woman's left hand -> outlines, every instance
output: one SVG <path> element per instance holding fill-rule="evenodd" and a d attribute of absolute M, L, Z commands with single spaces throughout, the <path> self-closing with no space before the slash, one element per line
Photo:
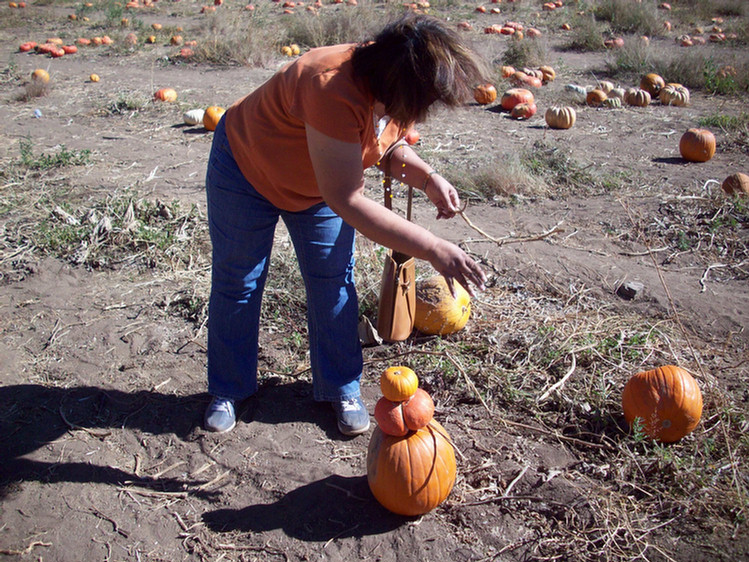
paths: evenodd
<path fill-rule="evenodd" d="M 431 175 L 426 183 L 425 192 L 426 194 L 438 210 L 437 219 L 449 219 L 455 216 L 460 210 L 460 200 L 457 191 L 453 185 L 439 174 L 435 173 Z"/>

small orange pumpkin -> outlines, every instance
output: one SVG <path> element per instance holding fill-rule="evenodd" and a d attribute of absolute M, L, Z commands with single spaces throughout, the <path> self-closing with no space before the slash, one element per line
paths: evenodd
<path fill-rule="evenodd" d="M 395 366 L 387 368 L 381 375 L 380 380 L 380 388 L 385 398 L 392 401 L 401 401 L 409 399 L 416 391 L 418 387 L 418 377 L 412 369 L 404 366 Z"/>
<path fill-rule="evenodd" d="M 444 276 L 438 275 L 416 283 L 416 299 L 414 319 L 414 327 L 422 333 L 430 335 L 447 335 L 460 331 L 466 324 L 471 314 L 470 295 L 457 281 L 453 281 L 456 297 L 452 297 Z"/>
<path fill-rule="evenodd" d="M 669 365 L 636 374 L 626 383 L 622 396 L 622 407 L 626 421 L 631 426 L 636 418 L 640 418 L 644 433 L 653 439 L 664 442 L 674 442 L 689 434 L 700 421 L 703 405 L 702 395 L 695 379 L 685 370 L 677 366 Z"/>
<path fill-rule="evenodd" d="M 488 83 L 486 84 L 482 84 L 476 87 L 473 92 L 474 98 L 477 103 L 481 105 L 486 105 L 491 103 L 495 101 L 497 97 L 497 91 L 494 85 Z"/>
<path fill-rule="evenodd" d="M 712 132 L 706 129 L 690 128 L 684 134 L 681 138 L 679 144 L 679 149 L 681 154 L 684 159 L 690 162 L 706 162 L 710 160 L 715 153 L 716 147 L 716 139 Z"/>
<path fill-rule="evenodd" d="M 387 435 L 379 427 L 375 428 L 370 439 L 367 455 L 367 478 L 370 489 L 379 503 L 392 512 L 406 516 L 416 516 L 424 514 L 435 508 L 447 498 L 454 485 L 456 477 L 456 463 L 454 450 L 446 431 L 436 420 L 432 420 L 426 427 L 410 433 L 403 437 Z"/>
<path fill-rule="evenodd" d="M 50 80 L 50 75 L 46 70 L 42 69 L 36 69 L 31 73 L 31 78 L 34 82 L 43 83 L 48 83 Z"/>
<path fill-rule="evenodd" d="M 607 98 L 606 93 L 602 90 L 598 89 L 594 89 L 586 93 L 586 103 L 593 107 L 600 107 Z"/>
<path fill-rule="evenodd" d="M 225 112 L 225 109 L 219 106 L 209 106 L 205 111 L 203 118 L 203 124 L 204 128 L 210 131 L 215 131 L 216 128 L 222 116 Z"/>
<path fill-rule="evenodd" d="M 176 91 L 172 88 L 161 88 L 154 93 L 154 99 L 166 102 L 172 102 L 176 101 L 178 96 Z"/>

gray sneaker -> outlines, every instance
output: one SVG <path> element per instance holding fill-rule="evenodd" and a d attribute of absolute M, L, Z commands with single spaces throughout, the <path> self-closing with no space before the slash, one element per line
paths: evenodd
<path fill-rule="evenodd" d="M 207 430 L 214 432 L 223 433 L 232 430 L 236 425 L 236 418 L 234 400 L 218 396 L 214 396 L 205 413 L 204 425 Z"/>
<path fill-rule="evenodd" d="M 370 418 L 365 405 L 360 397 L 331 403 L 336 413 L 338 428 L 343 435 L 350 436 L 360 435 L 368 430 L 370 426 Z"/>

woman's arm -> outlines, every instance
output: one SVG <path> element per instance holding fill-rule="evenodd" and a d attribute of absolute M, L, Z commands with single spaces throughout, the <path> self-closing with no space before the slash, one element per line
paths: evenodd
<path fill-rule="evenodd" d="M 423 190 L 438 210 L 437 219 L 454 217 L 460 206 L 459 196 L 456 189 L 444 178 L 419 157 L 417 153 L 405 142 L 400 142 L 392 153 L 390 165 L 390 174 L 396 179 L 414 188 Z M 379 163 L 380 170 L 384 168 L 383 163 Z"/>
<path fill-rule="evenodd" d="M 334 139 L 307 125 L 308 147 L 321 195 L 334 212 L 365 236 L 378 243 L 401 252 L 430 262 L 435 269 L 449 280 L 453 278 L 463 285 L 470 294 L 474 294 L 471 284 L 482 289 L 486 278 L 480 267 L 459 247 L 436 236 L 422 227 L 399 216 L 364 195 L 364 180 L 361 168 L 361 146 L 357 143 L 348 143 Z M 416 164 L 407 174 L 415 174 L 419 168 Z M 428 176 L 425 172 L 422 182 Z M 394 176 L 400 180 L 397 174 L 393 172 Z"/>

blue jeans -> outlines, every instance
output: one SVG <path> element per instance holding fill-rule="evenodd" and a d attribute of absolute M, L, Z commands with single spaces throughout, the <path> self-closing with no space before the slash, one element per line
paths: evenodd
<path fill-rule="evenodd" d="M 307 315 L 314 400 L 319 401 L 346 400 L 360 396 L 360 381 L 363 363 L 358 331 L 358 304 L 353 275 L 355 231 L 322 202 L 302 212 L 288 212 L 277 208 L 255 190 L 240 171 L 231 152 L 222 119 L 215 130 L 207 171 L 206 182 L 209 229 L 212 245 L 212 279 L 208 324 L 208 390 L 210 394 L 240 400 L 252 395 L 257 389 L 258 340 L 262 294 L 267 276 L 275 229 L 279 216 L 283 219 L 293 243 L 306 290 Z"/>

